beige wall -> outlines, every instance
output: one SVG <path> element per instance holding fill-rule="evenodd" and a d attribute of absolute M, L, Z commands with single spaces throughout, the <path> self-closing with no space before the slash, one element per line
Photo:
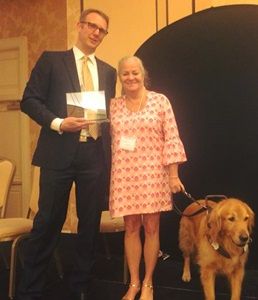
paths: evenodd
<path fill-rule="evenodd" d="M 107 1 L 99 0 L 86 0 L 85 2 L 84 8 L 94 7 L 102 10 L 108 14 L 110 18 L 109 33 L 97 51 L 98 56 L 99 56 L 116 67 L 118 59 L 125 55 L 133 54 L 140 45 L 155 32 L 155 1 L 137 0 L 132 0 L 128 1 L 124 0 L 111 0 Z"/>
<path fill-rule="evenodd" d="M 67 15 L 66 19 L 67 27 L 67 33 L 66 31 L 67 37 L 67 47 L 68 49 L 72 47 L 74 44 L 76 40 L 77 35 L 76 24 L 79 18 L 81 10 L 81 2 L 78 0 L 67 0 L 66 2 L 67 8 Z"/>
<path fill-rule="evenodd" d="M 30 71 L 40 53 L 46 49 L 63 49 L 66 45 L 66 6 L 64 5 L 65 1 L 61 0 L 50 1 L 42 0 L 12 0 L 8 1 L 4 0 L 0 0 L 0 18 L 1 22 L 0 31 L 0 38 L 14 37 L 23 35 L 28 37 L 29 67 Z"/>

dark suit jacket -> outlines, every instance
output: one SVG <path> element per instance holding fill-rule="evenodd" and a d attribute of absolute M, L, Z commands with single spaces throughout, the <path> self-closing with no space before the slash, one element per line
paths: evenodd
<path fill-rule="evenodd" d="M 67 117 L 66 93 L 75 92 L 80 92 L 80 87 L 74 55 L 72 50 L 57 52 L 44 52 L 39 59 L 32 71 L 31 76 L 26 86 L 21 104 L 21 110 L 27 114 L 40 125 L 42 126 L 36 149 L 33 158 L 33 164 L 42 167 L 54 169 L 63 169 L 69 166 L 74 157 L 79 141 L 79 132 L 73 133 L 64 133 L 60 135 L 59 133 L 50 129 L 50 125 L 55 117 L 63 118 Z M 109 100 L 114 97 L 115 93 L 116 77 L 116 70 L 106 63 L 96 58 L 98 70 L 99 82 L 99 90 L 105 90 L 106 100 L 106 107 L 109 108 Z M 110 147 L 109 126 L 106 124 L 102 124 L 102 131 L 103 149 L 105 153 L 106 165 L 110 167 Z"/>

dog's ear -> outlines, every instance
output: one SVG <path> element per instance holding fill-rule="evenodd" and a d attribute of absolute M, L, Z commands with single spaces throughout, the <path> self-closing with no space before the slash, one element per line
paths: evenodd
<path fill-rule="evenodd" d="M 254 217 L 255 215 L 252 209 L 246 204 L 245 203 L 247 211 L 249 216 L 248 224 L 248 228 L 250 234 L 251 233 L 254 226 Z"/>
<path fill-rule="evenodd" d="M 221 229 L 221 219 L 220 212 L 217 205 L 212 209 L 210 213 L 207 217 L 207 225 L 208 227 L 207 232 L 211 243 L 216 242 L 217 242 L 217 238 L 219 233 Z"/>

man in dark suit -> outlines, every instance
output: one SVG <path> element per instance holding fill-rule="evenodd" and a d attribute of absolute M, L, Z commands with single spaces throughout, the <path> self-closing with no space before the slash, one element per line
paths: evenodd
<path fill-rule="evenodd" d="M 84 56 L 88 57 L 86 63 L 91 77 L 92 89 L 96 91 L 105 90 L 106 107 L 109 108 L 109 101 L 115 94 L 116 72 L 113 67 L 95 57 L 95 51 L 107 33 L 109 19 L 103 12 L 93 9 L 83 11 L 77 25 L 78 31 L 78 36 L 76 44 L 71 50 L 60 52 L 44 52 L 36 64 L 25 89 L 20 109 L 27 114 L 41 126 L 41 131 L 33 158 L 33 164 L 40 167 L 40 182 L 39 211 L 35 217 L 32 231 L 26 247 L 24 273 L 21 277 L 21 283 L 18 290 L 17 300 L 31 300 L 42 299 L 48 263 L 59 239 L 61 230 L 66 217 L 69 195 L 73 183 L 75 183 L 77 213 L 79 221 L 76 249 L 76 256 L 74 260 L 74 269 L 71 280 L 72 300 L 79 299 L 83 300 L 92 298 L 88 293 L 94 259 L 95 242 L 99 227 L 101 202 L 104 198 L 106 189 L 105 181 L 110 152 L 108 140 L 109 131 L 106 124 L 102 124 L 97 137 L 92 138 L 89 128 L 89 122 L 84 117 L 82 109 L 80 116 L 67 112 L 67 93 L 81 92 L 85 87 L 83 72 L 83 66 Z"/>

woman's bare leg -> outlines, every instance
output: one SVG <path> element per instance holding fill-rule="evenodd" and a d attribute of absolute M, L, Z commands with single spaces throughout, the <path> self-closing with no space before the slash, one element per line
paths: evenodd
<path fill-rule="evenodd" d="M 139 267 L 142 254 L 142 248 L 140 235 L 140 231 L 142 223 L 142 219 L 141 215 L 133 215 L 124 217 L 125 223 L 125 238 L 124 236 L 125 252 L 126 256 L 130 275 L 130 283 L 129 288 L 123 299 L 128 299 L 133 300 L 140 289 Z"/>
<path fill-rule="evenodd" d="M 153 275 L 156 265 L 158 257 L 158 253 L 160 248 L 159 233 L 160 213 L 156 213 L 152 214 L 147 214 L 143 215 L 143 223 L 145 236 L 144 251 L 145 273 L 143 282 L 141 295 L 140 299 L 149 300 L 153 300 L 153 287 L 152 289 L 153 281 Z"/>

